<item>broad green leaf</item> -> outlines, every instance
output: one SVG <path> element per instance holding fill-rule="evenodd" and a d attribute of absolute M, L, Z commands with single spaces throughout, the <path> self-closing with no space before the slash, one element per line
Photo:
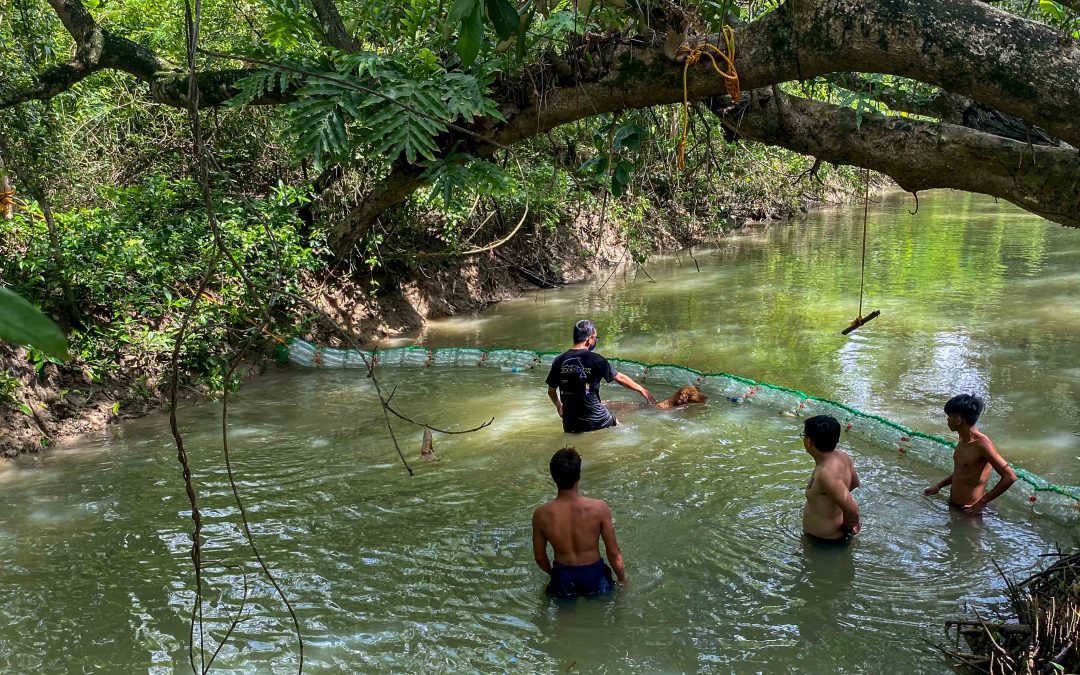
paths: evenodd
<path fill-rule="evenodd" d="M 467 69 L 473 64 L 480 50 L 483 34 L 482 11 L 480 3 L 476 2 L 473 6 L 472 12 L 462 21 L 458 41 L 455 46 L 455 50 L 461 60 L 461 67 Z"/>
<path fill-rule="evenodd" d="M 1039 6 L 1042 11 L 1047 13 L 1054 17 L 1056 20 L 1061 21 L 1066 18 L 1063 8 L 1057 3 L 1050 0 L 1040 0 Z"/>
<path fill-rule="evenodd" d="M 57 325 L 33 305 L 17 294 L 6 288 L 0 288 L 0 339 L 17 344 L 31 346 L 55 358 L 64 360 L 68 358 L 66 337 Z"/>
<path fill-rule="evenodd" d="M 448 23 L 452 24 L 464 21 L 469 17 L 480 3 L 480 0 L 455 0 L 448 14 Z"/>
<path fill-rule="evenodd" d="M 587 173 L 591 172 L 598 176 L 606 173 L 608 165 L 608 157 L 602 154 L 585 161 L 579 168 L 580 173 Z"/>
<path fill-rule="evenodd" d="M 518 32 L 520 24 L 520 18 L 514 6 L 507 0 L 485 0 L 487 12 L 490 19 L 500 40 L 506 40 Z"/>
<path fill-rule="evenodd" d="M 642 139 L 644 133 L 641 127 L 635 124 L 629 124 L 618 127 L 613 140 L 613 148 L 618 149 L 623 148 L 634 151 L 639 150 Z"/>
<path fill-rule="evenodd" d="M 618 181 L 613 174 L 610 185 L 611 194 L 616 197 L 621 197 L 625 190 L 625 184 Z"/>

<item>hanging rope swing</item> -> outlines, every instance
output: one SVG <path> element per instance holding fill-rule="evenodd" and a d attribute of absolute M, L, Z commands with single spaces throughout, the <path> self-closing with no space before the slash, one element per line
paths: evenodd
<path fill-rule="evenodd" d="M 867 236 L 869 169 L 866 169 L 864 175 L 864 209 L 862 245 L 860 289 L 859 307 L 857 316 L 848 327 L 841 331 L 843 335 L 847 335 L 869 322 L 880 315 L 880 310 L 875 310 L 865 317 L 862 316 L 865 281 L 866 246 Z"/>

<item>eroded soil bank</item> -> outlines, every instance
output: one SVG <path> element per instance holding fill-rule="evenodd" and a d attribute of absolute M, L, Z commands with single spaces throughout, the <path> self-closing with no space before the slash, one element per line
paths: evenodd
<path fill-rule="evenodd" d="M 298 321 L 297 333 L 308 339 L 337 347 L 349 342 L 342 330 L 350 331 L 363 344 L 421 326 L 425 321 L 478 309 L 531 290 L 580 282 L 619 265 L 637 265 L 643 254 L 677 250 L 723 237 L 727 231 L 765 220 L 782 220 L 794 214 L 778 209 L 745 208 L 720 224 L 710 223 L 689 231 L 666 225 L 666 218 L 650 218 L 647 235 L 650 251 L 641 251 L 640 239 L 633 240 L 616 224 L 601 225 L 599 214 L 582 214 L 576 221 L 551 230 L 536 226 L 521 232 L 505 245 L 467 258 L 418 259 L 407 274 L 385 280 L 376 293 L 361 275 L 330 271 L 309 280 L 307 297 L 337 324 L 338 329 L 326 321 Z M 99 379 L 76 360 L 63 364 L 36 361 L 26 349 L 0 344 L 0 364 L 4 373 L 0 385 L 0 456 L 7 457 L 35 451 L 71 436 L 96 431 L 116 420 L 140 416 L 163 406 L 168 401 L 170 364 L 166 360 L 154 360 L 117 350 L 118 375 Z M 274 343 L 269 340 L 242 367 L 242 380 L 254 377 L 273 364 Z M 198 374 L 181 370 L 182 396 L 188 400 L 212 396 L 213 392 L 198 383 Z M 830 202 L 841 201 L 844 196 L 834 193 Z M 815 205 L 807 200 L 802 209 Z"/>

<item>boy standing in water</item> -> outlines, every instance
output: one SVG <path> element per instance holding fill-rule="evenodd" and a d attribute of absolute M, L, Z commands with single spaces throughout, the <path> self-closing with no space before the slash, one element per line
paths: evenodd
<path fill-rule="evenodd" d="M 950 486 L 949 505 L 970 515 L 979 514 L 988 504 L 1006 491 L 1018 478 L 987 436 L 974 427 L 984 407 L 983 401 L 976 396 L 963 394 L 951 398 L 944 407 L 949 429 L 958 433 L 959 440 L 955 448 L 953 457 L 954 471 L 940 482 L 924 490 L 923 494 L 927 496 L 934 495 L 943 487 Z M 984 492 L 992 468 L 999 474 L 1000 480 L 990 492 Z"/>
<path fill-rule="evenodd" d="M 803 514 L 803 530 L 808 540 L 814 544 L 830 546 L 846 546 L 861 529 L 859 506 L 850 492 L 859 487 L 860 483 L 851 458 L 843 451 L 835 449 L 839 441 L 841 430 L 839 422 L 831 416 L 819 415 L 804 420 L 803 447 L 815 460 L 815 468 L 805 491 L 806 501 Z"/>
<path fill-rule="evenodd" d="M 577 490 L 580 478 L 581 456 L 572 448 L 562 448 L 555 453 L 550 462 L 550 473 L 558 488 L 557 497 L 534 510 L 532 522 L 534 557 L 539 567 L 551 577 L 546 592 L 557 597 L 568 598 L 605 594 L 613 590 L 612 572 L 600 556 L 598 540 L 602 538 L 605 544 L 607 557 L 621 584 L 627 584 L 621 552 L 616 541 L 610 509 L 605 501 L 581 496 Z M 549 560 L 546 549 L 549 542 L 554 552 L 554 565 Z"/>

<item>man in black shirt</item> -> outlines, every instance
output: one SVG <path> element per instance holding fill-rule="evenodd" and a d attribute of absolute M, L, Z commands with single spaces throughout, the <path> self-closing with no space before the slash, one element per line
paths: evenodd
<path fill-rule="evenodd" d="M 613 426 L 618 422 L 602 404 L 599 394 L 601 379 L 610 382 L 615 381 L 626 388 L 638 393 L 650 403 L 657 403 L 652 395 L 643 387 L 624 374 L 617 372 L 605 358 L 593 352 L 597 342 L 596 325 L 590 320 L 581 320 L 575 326 L 573 335 L 574 347 L 556 357 L 547 378 L 548 394 L 563 422 L 564 431 L 571 433 L 585 432 Z"/>

